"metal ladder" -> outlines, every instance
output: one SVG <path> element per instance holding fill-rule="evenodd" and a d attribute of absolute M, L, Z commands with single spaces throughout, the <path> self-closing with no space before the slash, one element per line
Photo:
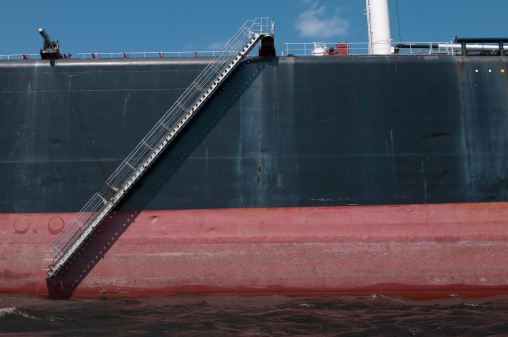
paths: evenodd
<path fill-rule="evenodd" d="M 54 252 L 53 264 L 48 266 L 47 273 L 54 278 L 97 227 L 109 214 L 120 201 L 184 127 L 241 61 L 245 58 L 260 39 L 266 36 L 273 36 L 274 22 L 272 18 L 256 18 L 245 23 L 221 51 L 201 73 L 120 165 L 107 180 L 101 192 L 95 194 L 68 225 L 51 246 L 51 251 Z"/>

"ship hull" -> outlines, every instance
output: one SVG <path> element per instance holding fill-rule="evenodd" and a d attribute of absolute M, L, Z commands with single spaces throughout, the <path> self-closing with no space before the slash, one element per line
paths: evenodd
<path fill-rule="evenodd" d="M 8 267 L 2 270 L 1 292 L 29 292 L 59 296 L 109 297 L 163 295 L 180 293 L 269 294 L 362 294 L 379 293 L 428 298 L 456 294 L 471 296 L 486 296 L 508 292 L 506 268 L 508 260 L 507 235 L 504 225 L 508 212 L 507 203 L 326 207 L 251 209 L 231 209 L 119 212 L 103 224 L 63 271 L 53 278 L 48 278 L 44 271 L 38 271 L 42 264 L 40 251 L 47 247 L 73 215 L 69 213 L 33 214 L 3 214 L 1 233 L 10 243 L 8 248 L 3 246 L 2 257 L 9 256 Z"/>
<path fill-rule="evenodd" d="M 145 296 L 187 292 L 241 294 L 354 294 L 385 293 L 427 297 L 455 295 L 484 296 L 508 292 L 507 250 L 508 242 L 508 170 L 508 70 L 504 57 L 398 56 L 349 56 L 345 57 L 286 57 L 250 58 L 241 64 L 167 149 L 61 273 L 50 279 L 42 270 L 42 254 L 114 170 L 200 72 L 210 60 L 195 58 L 168 60 L 60 60 L 53 64 L 43 61 L 8 61 L 0 64 L 0 172 L 1 291 L 73 296 Z"/>

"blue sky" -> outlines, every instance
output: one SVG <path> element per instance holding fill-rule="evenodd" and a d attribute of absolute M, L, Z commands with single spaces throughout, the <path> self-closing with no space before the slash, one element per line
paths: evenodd
<path fill-rule="evenodd" d="M 365 0 L 193 0 L 122 0 L 56 0 L 44 1 L 24 0 L 16 1 L 0 0 L 0 55 L 37 53 L 42 46 L 42 39 L 37 31 L 39 27 L 44 28 L 54 40 L 59 39 L 61 52 L 75 55 L 80 52 L 125 52 L 219 50 L 246 20 L 258 17 L 266 16 L 275 18 L 275 40 L 278 55 L 281 50 L 282 44 L 286 42 L 342 41 L 355 42 L 364 42 L 368 41 L 366 19 L 362 11 L 365 7 Z M 397 22 L 397 1 L 402 42 L 447 42 L 457 35 L 461 37 L 508 37 L 508 26 L 505 19 L 508 12 L 508 0 L 389 0 L 392 40 L 399 42 L 399 26 Z"/>

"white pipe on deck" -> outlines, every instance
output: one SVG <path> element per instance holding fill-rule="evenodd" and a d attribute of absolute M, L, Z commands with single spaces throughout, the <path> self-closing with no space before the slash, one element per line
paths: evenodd
<path fill-rule="evenodd" d="M 491 44 L 475 44 L 467 43 L 466 45 L 466 49 L 469 50 L 486 50 L 490 51 L 495 50 L 499 50 L 499 45 Z M 438 43 L 438 47 L 439 49 L 456 50 L 461 50 L 463 46 L 459 43 L 451 43 L 453 44 L 445 43 Z M 503 48 L 504 50 L 508 50 L 508 46 L 504 45 Z"/>

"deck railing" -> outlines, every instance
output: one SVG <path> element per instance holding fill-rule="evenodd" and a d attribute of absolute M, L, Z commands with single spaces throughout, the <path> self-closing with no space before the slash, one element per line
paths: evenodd
<path fill-rule="evenodd" d="M 323 51 L 325 55 L 329 54 L 338 55 L 369 55 L 369 47 L 367 42 L 312 42 L 310 43 L 284 43 L 282 49 L 282 56 L 294 55 L 295 56 L 302 56 L 323 55 L 319 52 Z M 392 43 L 392 54 L 415 55 L 430 55 L 437 54 L 456 55 L 461 53 L 454 50 L 452 42 L 444 42 L 440 43 L 432 42 L 413 42 L 409 43 Z M 407 46 L 407 48 L 397 48 L 401 44 Z"/>
<path fill-rule="evenodd" d="M 36 59 L 40 59 L 40 54 L 10 54 L 8 55 L 0 55 L 0 60 L 21 60 Z"/>
<path fill-rule="evenodd" d="M 104 58 L 158 58 L 181 57 L 214 57 L 218 55 L 221 51 L 190 51 L 168 52 L 164 52 L 121 52 L 99 53 L 100 52 L 92 53 L 78 53 L 77 57 L 81 59 Z"/>
<path fill-rule="evenodd" d="M 311 42 L 307 43 L 284 43 L 281 52 L 282 57 L 290 55 L 297 56 L 328 55 L 330 54 L 337 55 L 368 55 L 369 51 L 368 42 Z M 392 54 L 409 55 L 462 55 L 461 45 L 452 41 L 448 42 L 420 42 L 392 43 Z M 208 51 L 203 51 L 153 52 L 111 52 L 79 53 L 75 56 L 80 59 L 102 59 L 125 58 L 161 58 L 184 57 L 216 57 L 221 51 Z M 489 52 L 494 53 L 499 50 L 499 46 L 495 43 L 468 43 L 466 45 L 468 50 Z M 8 55 L 0 55 L 0 60 L 17 60 L 40 59 L 40 54 L 12 54 Z M 504 45 L 505 55 L 508 53 L 508 46 Z"/>
<path fill-rule="evenodd" d="M 100 52 L 90 53 L 79 53 L 73 58 L 86 59 L 93 59 L 98 58 L 102 59 L 121 58 L 160 58 L 183 57 L 216 57 L 221 51 L 179 51 L 177 52 L 108 52 L 104 53 Z M 0 60 L 18 60 L 41 59 L 40 54 L 10 54 L 6 55 L 0 55 Z"/>

